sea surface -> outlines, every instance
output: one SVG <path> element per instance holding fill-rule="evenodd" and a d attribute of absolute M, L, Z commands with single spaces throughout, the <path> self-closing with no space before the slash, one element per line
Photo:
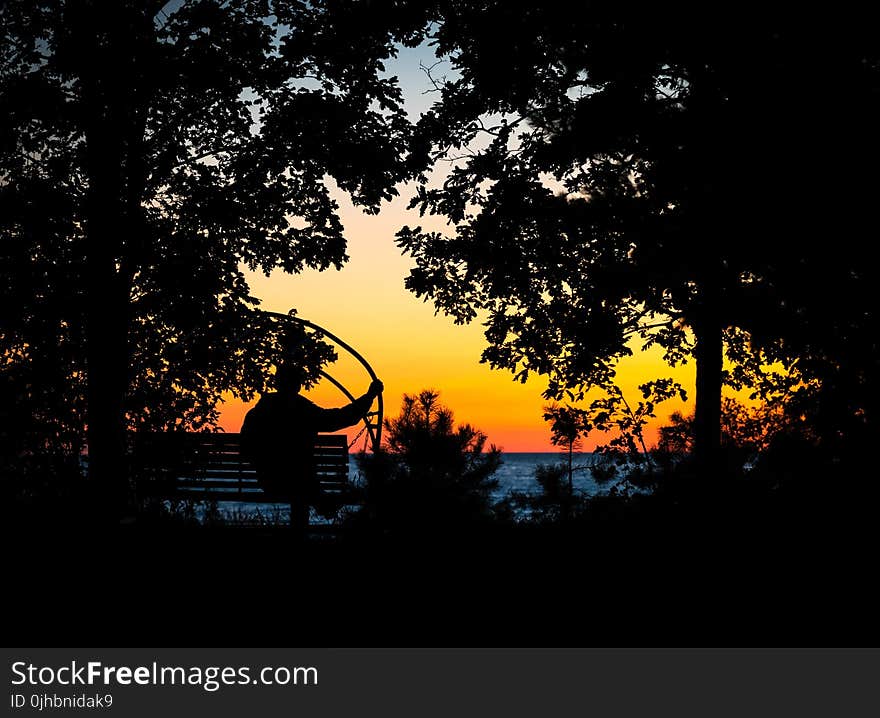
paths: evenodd
<path fill-rule="evenodd" d="M 495 476 L 499 483 L 498 487 L 493 493 L 493 498 L 500 501 L 511 492 L 536 494 L 540 492 L 540 487 L 535 478 L 535 471 L 539 465 L 550 465 L 565 462 L 567 468 L 567 456 L 560 453 L 511 453 L 502 453 L 502 464 Z M 595 495 L 603 490 L 595 481 L 587 469 L 593 458 L 591 453 L 578 453 L 573 456 L 573 481 L 574 489 L 588 495 Z"/>

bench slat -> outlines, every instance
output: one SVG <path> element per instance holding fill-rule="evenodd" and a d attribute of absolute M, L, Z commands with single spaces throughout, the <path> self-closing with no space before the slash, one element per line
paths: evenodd
<path fill-rule="evenodd" d="M 160 498 L 227 501 L 267 504 L 284 504 L 276 497 L 267 497 L 259 486 L 254 468 L 239 452 L 240 434 L 174 433 L 142 433 L 133 437 L 135 459 L 148 476 L 152 470 L 156 475 L 153 479 L 141 482 L 141 488 L 145 493 Z M 339 434 L 317 436 L 314 457 L 316 474 L 323 492 L 357 502 L 361 493 L 350 484 L 348 477 L 349 458 L 347 436 Z"/>

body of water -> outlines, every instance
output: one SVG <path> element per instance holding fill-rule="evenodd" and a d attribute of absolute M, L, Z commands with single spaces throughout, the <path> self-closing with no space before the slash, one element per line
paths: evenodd
<path fill-rule="evenodd" d="M 499 486 L 493 493 L 494 498 L 501 499 L 513 491 L 523 493 L 540 493 L 540 487 L 535 478 L 535 471 L 539 465 L 550 465 L 564 462 L 567 467 L 567 457 L 560 453 L 511 453 L 502 453 L 502 464 L 495 477 L 499 482 Z M 587 469 L 592 461 L 592 453 L 579 453 L 574 455 L 573 465 L 576 470 L 573 479 L 574 489 L 591 496 L 602 490 Z"/>

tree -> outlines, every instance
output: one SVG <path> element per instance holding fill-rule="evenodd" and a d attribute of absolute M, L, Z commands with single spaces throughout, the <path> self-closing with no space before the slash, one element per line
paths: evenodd
<path fill-rule="evenodd" d="M 501 463 L 500 451 L 493 445 L 486 451 L 487 435 L 468 424 L 455 424 L 453 412 L 439 402 L 439 392 L 428 389 L 413 395 L 404 395 L 399 416 L 385 420 L 382 452 L 375 455 L 362 454 L 358 459 L 367 476 L 368 507 L 373 510 L 381 523 L 394 527 L 450 528 L 473 525 L 491 514 L 491 493 L 498 485 L 494 475 Z"/>
<path fill-rule="evenodd" d="M 412 41 L 407 15 L 374 14 L 365 2 L 347 5 L 343 14 L 335 3 L 278 3 L 256 0 L 162 2 L 158 0 L 11 0 L 1 6 L 0 101 L 8 111 L 0 123 L 0 203 L 17 209 L 0 220 L 4 273 L 11 282 L 3 309 L 2 348 L 7 367 L 31 377 L 31 385 L 55 381 L 69 393 L 84 393 L 90 475 L 115 506 L 125 492 L 124 426 L 139 423 L 158 427 L 210 425 L 221 393 L 232 390 L 246 396 L 261 385 L 284 340 L 283 327 L 258 313 L 241 268 L 264 271 L 338 267 L 346 260 L 344 233 L 331 192 L 332 181 L 357 204 L 374 212 L 403 176 L 406 123 L 395 78 L 384 77 L 382 60 L 395 53 L 395 41 Z M 70 357 L 51 376 L 38 366 L 43 352 L 57 342 Z M 313 373 L 329 352 L 314 351 Z"/>
<path fill-rule="evenodd" d="M 653 472 L 653 466 L 644 435 L 644 431 L 649 421 L 656 418 L 656 412 L 658 405 L 676 396 L 686 401 L 686 393 L 678 383 L 670 379 L 657 379 L 638 386 L 641 397 L 637 404 L 628 402 L 619 386 L 611 386 L 606 391 L 606 396 L 595 399 L 590 405 L 585 415 L 594 428 L 612 436 L 606 444 L 597 446 L 595 451 L 619 462 L 633 461 L 646 462 L 649 472 Z"/>
<path fill-rule="evenodd" d="M 605 395 L 594 399 L 584 408 L 555 404 L 545 408 L 544 420 L 551 424 L 551 443 L 567 447 L 568 461 L 569 493 L 573 490 L 572 452 L 580 445 L 581 438 L 596 430 L 608 436 L 608 442 L 594 446 L 594 453 L 617 464 L 645 462 L 650 473 L 654 469 L 645 439 L 644 432 L 649 420 L 656 418 L 657 407 L 662 403 L 678 395 L 684 402 L 688 396 L 679 384 L 671 379 L 657 379 L 638 386 L 641 397 L 637 403 L 628 401 L 620 387 L 613 384 L 605 388 Z M 592 467 L 594 478 L 600 479 L 608 473 L 609 463 L 603 466 L 594 461 Z M 612 471 L 616 474 L 616 466 L 611 463 Z"/>
<path fill-rule="evenodd" d="M 860 166 L 862 145 L 875 157 L 876 139 L 858 115 L 868 107 L 876 118 L 877 52 L 864 17 L 847 11 L 813 16 L 764 5 L 738 6 L 736 13 L 715 14 L 678 3 L 621 6 L 541 4 L 524 9 L 506 2 L 437 2 L 436 52 L 450 61 L 455 74 L 435 83 L 440 98 L 420 123 L 416 145 L 430 161 L 450 160 L 452 169 L 439 187 L 424 178 L 412 205 L 451 220 L 454 236 L 405 226 L 397 241 L 417 262 L 406 284 L 461 323 L 486 316 L 485 361 L 524 380 L 533 372 L 549 376 L 548 398 L 581 397 L 591 385 L 610 386 L 616 360 L 632 352 L 627 342 L 638 336 L 646 346 L 660 344 L 669 362 L 696 361 L 694 452 L 705 475 L 715 473 L 719 462 L 723 339 L 732 329 L 753 332 L 753 341 L 779 348 L 778 357 L 791 364 L 798 352 L 780 340 L 791 332 L 792 299 L 804 278 L 822 272 L 827 252 L 814 249 L 833 238 L 843 278 L 858 268 L 860 222 L 846 219 L 849 212 L 864 219 L 863 188 L 851 195 L 832 189 L 817 203 L 816 188 L 834 184 L 829 178 L 857 177 L 876 189 L 876 181 Z"/>
<path fill-rule="evenodd" d="M 568 491 L 571 496 L 573 492 L 573 454 L 582 447 L 581 439 L 592 431 L 593 426 L 589 421 L 586 411 L 575 407 L 552 404 L 544 408 L 544 420 L 550 423 L 551 433 L 551 442 L 556 446 L 561 446 L 566 454 L 567 461 Z"/>

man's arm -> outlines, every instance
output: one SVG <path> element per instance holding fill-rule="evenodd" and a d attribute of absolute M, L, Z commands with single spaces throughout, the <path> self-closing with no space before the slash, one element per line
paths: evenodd
<path fill-rule="evenodd" d="M 368 411 L 374 399 L 383 389 L 382 382 L 377 380 L 372 383 L 368 392 L 344 407 L 328 409 L 315 406 L 314 425 L 317 432 L 333 432 L 358 423 Z"/>

